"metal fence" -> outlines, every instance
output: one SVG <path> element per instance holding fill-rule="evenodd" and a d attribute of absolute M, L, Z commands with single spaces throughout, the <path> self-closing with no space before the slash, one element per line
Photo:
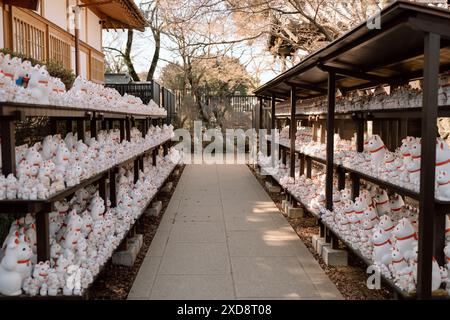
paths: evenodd
<path fill-rule="evenodd" d="M 170 89 L 162 88 L 161 93 L 161 97 L 162 107 L 164 107 L 167 111 L 167 123 L 173 123 L 173 121 L 176 115 L 177 110 L 176 109 L 176 100 L 175 95 L 172 91 L 168 90 Z"/>
<path fill-rule="evenodd" d="M 167 110 L 167 124 L 171 123 L 175 117 L 177 112 L 175 94 L 170 90 L 160 86 L 160 84 L 155 81 L 149 82 L 141 82 L 122 84 L 106 84 L 105 86 L 116 89 L 121 95 L 130 94 L 139 97 L 144 102 L 142 103 L 148 104 L 151 99 L 160 106 Z"/>
<path fill-rule="evenodd" d="M 159 84 L 155 81 L 151 81 L 149 82 L 141 82 L 122 84 L 105 84 L 105 86 L 116 89 L 121 95 L 128 94 L 140 97 L 144 104 L 148 104 L 152 98 L 159 106 L 160 102 L 161 89 Z"/>

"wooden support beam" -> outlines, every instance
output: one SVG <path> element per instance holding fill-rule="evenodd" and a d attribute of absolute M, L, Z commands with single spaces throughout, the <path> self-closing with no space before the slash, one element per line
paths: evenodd
<path fill-rule="evenodd" d="M 110 170 L 109 179 L 109 189 L 111 205 L 113 208 L 117 206 L 117 198 L 116 179 L 116 172 L 113 168 L 113 170 Z"/>
<path fill-rule="evenodd" d="M 131 141 L 131 122 L 129 117 L 126 117 L 125 122 L 125 133 L 126 139 L 127 141 Z"/>
<path fill-rule="evenodd" d="M 290 86 L 294 86 L 299 89 L 309 90 L 312 91 L 317 92 L 322 94 L 326 94 L 327 92 L 327 90 L 320 87 L 320 86 L 312 84 L 302 82 L 288 81 L 289 82 L 285 82 Z"/>
<path fill-rule="evenodd" d="M 295 86 L 291 87 L 291 110 L 290 115 L 291 113 L 290 132 L 290 175 L 291 177 L 295 177 L 295 159 L 296 155 L 295 150 L 295 143 L 297 127 L 295 116 L 296 112 L 297 93 L 297 89 Z"/>
<path fill-rule="evenodd" d="M 66 125 L 66 131 L 67 133 L 72 132 L 73 132 L 73 121 L 71 119 L 67 119 L 66 122 L 65 127 Z"/>
<path fill-rule="evenodd" d="M 107 198 L 108 200 L 107 193 L 107 178 L 105 174 L 98 182 L 99 193 L 100 197 L 104 200 L 105 209 L 107 205 Z"/>
<path fill-rule="evenodd" d="M 57 119 L 55 118 L 51 118 L 49 119 L 50 129 L 50 134 L 53 135 L 57 134 Z"/>
<path fill-rule="evenodd" d="M 121 142 L 126 139 L 125 126 L 125 119 L 121 119 L 119 120 L 120 128 L 120 140 Z"/>
<path fill-rule="evenodd" d="M 77 133 L 78 139 L 84 141 L 82 142 L 86 142 L 85 134 L 86 132 L 86 127 L 85 120 L 83 119 L 77 119 Z"/>
<path fill-rule="evenodd" d="M 94 116 L 91 120 L 90 123 L 90 128 L 91 138 L 96 138 L 97 136 L 97 121 L 95 115 Z"/>
<path fill-rule="evenodd" d="M 436 219 L 435 196 L 435 168 L 436 160 L 437 114 L 438 77 L 439 67 L 440 35 L 430 33 L 425 35 L 424 46 L 423 94 L 422 121 L 422 138 L 421 143 L 422 151 L 421 162 L 419 220 L 419 235 L 417 281 L 417 295 L 419 299 L 431 299 L 432 270 L 432 260 L 434 252 L 434 231 Z M 444 232 L 444 224 L 441 231 Z"/>
<path fill-rule="evenodd" d="M 258 125 L 257 129 L 259 130 L 263 128 L 262 113 L 263 115 L 263 98 L 261 97 L 259 97 L 259 102 L 258 119 Z"/>
<path fill-rule="evenodd" d="M 273 131 L 271 130 L 276 128 L 276 109 L 275 111 L 276 103 L 276 97 L 273 93 L 271 100 L 271 125 L 270 129 L 271 129 L 270 133 Z"/>
<path fill-rule="evenodd" d="M 37 252 L 37 262 L 42 261 L 44 262 L 50 259 L 50 250 L 49 227 L 49 217 L 48 212 L 50 211 L 45 210 L 36 214 L 36 230 Z"/>
<path fill-rule="evenodd" d="M 328 97 L 327 124 L 326 155 L 327 160 L 326 165 L 326 207 L 329 211 L 333 209 L 332 192 L 333 194 L 333 178 L 334 168 L 333 164 L 334 152 L 334 120 L 335 110 L 336 88 L 335 73 L 329 71 L 328 78 Z"/>
<path fill-rule="evenodd" d="M 15 144 L 15 128 L 16 126 L 14 121 L 6 120 L 1 120 L 0 123 L 1 150 L 2 162 L 2 174 L 6 176 L 11 173 L 16 174 Z"/>
<path fill-rule="evenodd" d="M 153 166 L 156 166 L 156 161 L 158 152 L 158 148 L 154 148 L 152 151 L 152 162 Z"/>
<path fill-rule="evenodd" d="M 333 72 L 333 73 L 342 75 L 354 78 L 359 79 L 370 81 L 381 82 L 389 82 L 388 78 L 381 77 L 374 75 L 369 74 L 360 70 L 354 70 L 348 69 L 332 66 L 321 64 L 317 66 L 322 70 L 328 72 Z"/>
<path fill-rule="evenodd" d="M 136 183 L 139 179 L 139 172 L 140 168 L 139 163 L 139 159 L 136 159 L 135 158 L 133 167 L 134 171 L 134 183 Z"/>

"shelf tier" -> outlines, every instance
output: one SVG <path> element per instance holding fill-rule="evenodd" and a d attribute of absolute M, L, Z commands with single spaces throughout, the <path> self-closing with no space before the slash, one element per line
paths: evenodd
<path fill-rule="evenodd" d="M 339 234 L 338 234 L 331 228 L 328 225 L 325 221 L 321 219 L 319 211 L 311 210 L 310 206 L 304 203 L 287 189 L 283 187 L 280 183 L 278 176 L 272 175 L 271 176 L 280 186 L 284 191 L 287 194 L 303 206 L 304 210 L 305 209 L 316 218 L 337 238 L 351 251 L 367 265 L 369 266 L 374 264 L 370 260 L 365 257 L 357 250 L 352 247 L 348 242 L 341 238 Z M 397 287 L 391 279 L 388 279 L 381 274 L 382 279 L 386 285 L 392 288 L 398 294 L 403 298 L 414 298 L 406 292 Z"/>
<path fill-rule="evenodd" d="M 18 113 L 22 117 L 41 116 L 65 118 L 69 118 L 73 119 L 78 118 L 90 118 L 94 113 L 101 117 L 113 119 L 122 119 L 127 116 L 133 117 L 136 119 L 147 119 L 145 118 L 157 119 L 166 118 L 166 116 L 137 113 L 133 113 L 109 110 L 102 110 L 90 108 L 85 108 L 61 106 L 44 105 L 9 102 L 0 102 L 0 117 L 17 117 Z"/>
<path fill-rule="evenodd" d="M 331 228 L 329 226 L 324 220 L 321 220 L 321 222 L 327 229 L 330 232 L 344 244 L 348 250 L 349 250 L 361 260 L 368 266 L 374 265 L 372 264 L 374 263 L 365 257 L 357 250 L 352 247 L 351 244 L 346 241 L 336 232 Z M 392 280 L 385 277 L 384 275 L 380 274 L 382 280 L 387 286 L 391 288 L 399 295 L 404 299 L 411 299 L 415 297 L 399 288 Z"/>
<path fill-rule="evenodd" d="M 409 197 L 413 199 L 418 200 L 420 195 L 417 191 L 400 186 L 390 182 L 367 174 L 354 169 L 349 168 L 340 164 L 333 163 L 334 169 L 341 170 L 354 176 L 355 177 L 380 186 L 390 190 L 400 195 Z M 306 154 L 296 150 L 296 153 L 304 156 L 314 161 L 325 165 L 327 161 L 324 159 L 319 157 Z M 442 209 L 450 209 L 450 201 L 435 198 L 435 204 Z M 280 147 L 290 150 L 290 147 L 280 143 Z M 270 142 L 270 140 L 267 141 Z"/>
<path fill-rule="evenodd" d="M 341 112 L 335 111 L 335 119 L 362 120 L 385 119 L 393 119 L 416 118 L 421 118 L 422 107 L 413 107 L 411 108 L 392 108 L 368 110 L 360 110 Z M 323 120 L 327 119 L 327 112 L 300 113 L 302 112 L 296 114 L 296 118 L 300 120 Z M 438 107 L 438 117 L 450 117 L 450 105 L 443 105 Z M 278 115 L 277 118 L 289 118 L 289 115 Z"/>
<path fill-rule="evenodd" d="M 143 152 L 138 154 L 119 163 L 100 172 L 89 178 L 82 181 L 75 186 L 67 188 L 50 196 L 49 198 L 40 200 L 25 200 L 21 199 L 5 200 L 0 200 L 0 214 L 32 213 L 35 213 L 43 211 L 51 212 L 51 204 L 57 201 L 59 201 L 74 193 L 78 190 L 96 182 L 106 175 L 109 171 L 127 164 L 133 161 L 155 149 L 171 141 L 171 137 L 149 148 Z"/>
<path fill-rule="evenodd" d="M 112 259 L 112 254 L 105 263 L 100 268 L 99 272 L 94 276 L 94 280 L 88 288 L 82 292 L 82 295 L 78 296 L 74 295 L 68 296 L 61 294 L 54 296 L 42 296 L 38 295 L 33 297 L 23 294 L 18 296 L 4 296 L 0 295 L 0 300 L 62 300 L 60 299 L 69 300 L 75 300 L 88 299 L 91 286 L 95 283 L 96 280 L 102 272 L 104 268 Z M 131 225 L 129 229 L 125 234 L 116 249 L 120 247 L 122 244 L 128 237 L 136 225 L 138 221 L 151 203 L 159 193 L 161 187 L 168 181 L 172 174 L 179 164 L 175 164 L 169 173 L 163 181 L 157 186 L 157 190 L 144 207 L 139 216 L 135 221 L 133 225 Z"/>

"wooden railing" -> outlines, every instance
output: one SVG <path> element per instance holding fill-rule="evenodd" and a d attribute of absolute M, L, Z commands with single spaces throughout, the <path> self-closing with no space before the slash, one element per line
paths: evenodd
<path fill-rule="evenodd" d="M 58 61 L 62 63 L 65 68 L 71 69 L 71 42 L 70 38 L 63 34 L 62 34 L 56 30 L 49 28 L 49 51 L 48 55 L 49 59 Z"/>
<path fill-rule="evenodd" d="M 12 49 L 12 51 L 24 54 L 33 58 L 43 61 L 55 60 L 61 62 L 64 67 L 68 69 L 73 69 L 72 53 L 75 45 L 75 39 L 73 35 L 34 12 L 15 7 L 11 7 L 10 24 L 6 29 L 7 34 L 10 29 L 13 36 L 9 39 L 5 38 L 5 47 Z M 86 65 L 86 72 L 88 79 L 100 83 L 104 83 L 104 57 L 103 53 L 95 49 L 84 42 L 80 41 L 80 50 L 87 54 Z"/>
<path fill-rule="evenodd" d="M 46 60 L 47 55 L 46 48 L 46 34 L 47 26 L 40 20 L 32 17 L 22 10 L 16 10 L 13 6 L 13 11 L 12 20 L 13 24 L 12 28 L 13 32 L 13 50 L 42 61 Z"/>

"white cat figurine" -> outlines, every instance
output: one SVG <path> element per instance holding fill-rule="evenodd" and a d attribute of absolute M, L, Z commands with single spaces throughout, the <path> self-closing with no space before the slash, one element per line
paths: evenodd
<path fill-rule="evenodd" d="M 373 247 L 374 245 L 373 252 L 373 259 L 375 263 L 388 265 L 392 262 L 392 258 L 391 254 L 392 244 L 388 233 L 384 232 L 380 227 L 374 231 L 372 239 Z"/>
<path fill-rule="evenodd" d="M 37 64 L 32 70 L 30 75 L 30 79 L 27 88 L 30 92 L 35 101 L 35 103 L 47 105 L 49 104 L 49 96 L 51 89 L 49 85 L 50 77 L 48 72 L 45 67 L 41 67 Z"/>
<path fill-rule="evenodd" d="M 370 153 L 372 164 L 376 167 L 378 167 L 384 160 L 386 149 L 384 143 L 380 137 L 380 136 L 376 135 L 372 135 L 372 137 L 368 139 L 367 149 Z"/>
<path fill-rule="evenodd" d="M 3 258 L 0 264 L 0 293 L 4 295 L 11 296 L 21 295 L 22 291 L 21 289 L 23 280 L 30 276 L 32 267 L 30 260 L 33 254 L 30 245 L 25 241 L 23 237 L 20 238 L 16 237 L 10 240 L 8 244 Z"/>

